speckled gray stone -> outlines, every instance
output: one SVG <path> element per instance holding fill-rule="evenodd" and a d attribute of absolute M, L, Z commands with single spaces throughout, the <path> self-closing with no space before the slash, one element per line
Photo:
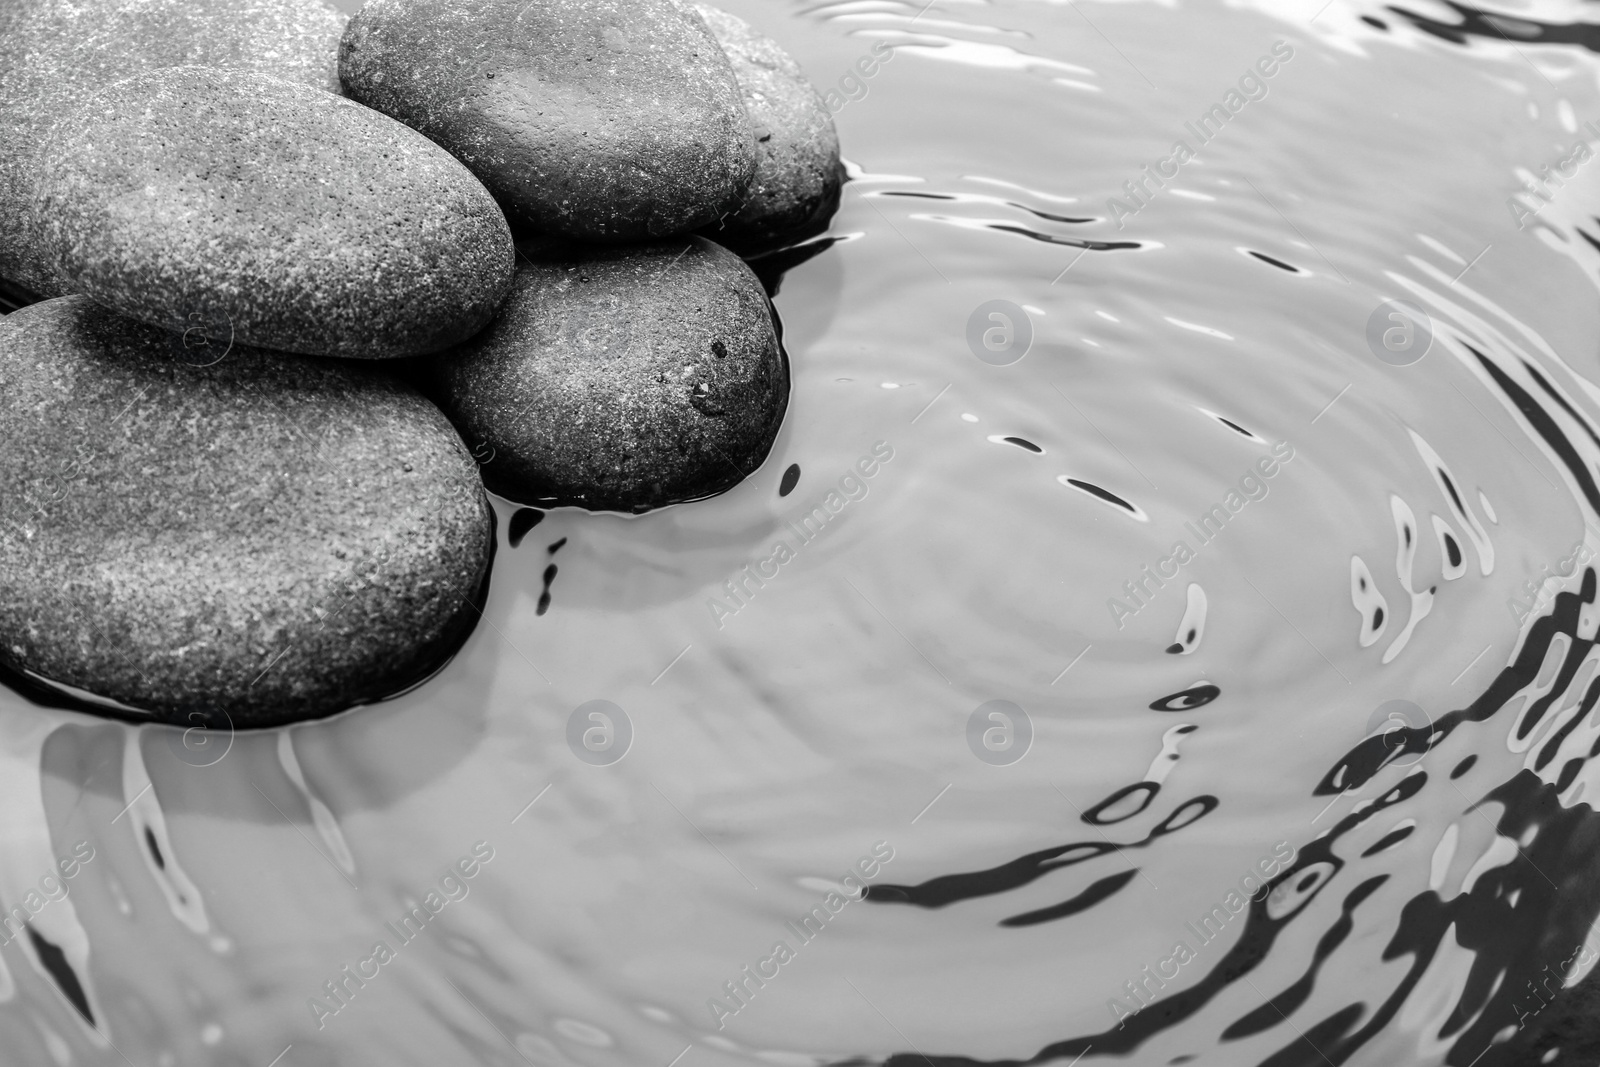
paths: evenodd
<path fill-rule="evenodd" d="M 632 248 L 530 251 L 530 262 L 519 266 L 511 297 L 493 326 L 457 351 L 427 362 L 428 389 L 475 451 L 489 489 L 519 502 L 636 512 L 725 491 L 761 464 L 773 444 L 788 400 L 789 376 L 765 294 L 757 278 L 735 254 L 699 237 Z"/>
<path fill-rule="evenodd" d="M 301 354 L 378 358 L 434 352 L 455 345 L 488 324 L 509 286 L 516 254 L 504 216 L 488 192 L 454 157 L 410 128 L 349 99 L 262 74 L 177 66 L 142 74 L 105 88 L 54 133 L 41 155 L 46 171 L 39 185 L 38 232 L 59 273 L 98 302 L 133 318 L 179 331 L 194 324 L 211 337 Z"/>
<path fill-rule="evenodd" d="M 27 227 L 39 169 L 35 151 L 46 135 L 93 93 L 113 82 L 154 68 L 192 64 L 255 70 L 338 93 L 337 46 L 345 17 L 319 0 L 6 0 L 0 3 L 0 276 L 45 297 L 63 295 L 71 289 L 50 274 Z"/>
<path fill-rule="evenodd" d="M 750 125 L 729 61 L 701 20 L 672 0 L 370 0 L 350 21 L 340 47 L 340 76 L 349 95 L 420 130 L 463 160 L 492 190 L 515 224 L 581 239 L 604 241 L 644 240 L 696 229 L 739 207 L 756 164 Z"/>
<path fill-rule="evenodd" d="M 739 83 L 756 140 L 757 164 L 746 201 L 738 211 L 703 230 L 705 235 L 744 255 L 757 253 L 824 230 L 838 207 L 843 175 L 837 131 L 825 104 L 796 61 L 775 42 L 735 16 L 710 5 L 698 4 L 694 6 L 727 54 Z"/>
<path fill-rule="evenodd" d="M 471 628 L 492 551 L 492 521 L 474 463 L 442 413 L 374 364 L 284 355 L 236 346 L 199 361 L 176 358 L 172 337 L 74 296 L 38 303 L 0 321 L 0 662 L 187 725 L 189 712 L 220 710 L 240 729 L 321 716 L 393 693 L 442 661 Z"/>

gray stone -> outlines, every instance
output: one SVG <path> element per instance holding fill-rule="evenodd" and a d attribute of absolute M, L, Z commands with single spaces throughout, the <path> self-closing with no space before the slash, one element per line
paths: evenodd
<path fill-rule="evenodd" d="M 696 229 L 739 207 L 756 162 L 749 122 L 729 61 L 701 20 L 672 0 L 370 0 L 350 21 L 340 47 L 340 76 L 349 95 L 420 130 L 455 154 L 489 186 L 515 224 L 581 239 L 607 241 L 647 240 Z"/>
<path fill-rule="evenodd" d="M 39 183 L 38 232 L 57 269 L 79 291 L 122 314 L 171 329 L 197 328 L 210 337 L 296 353 L 374 358 L 430 353 L 455 345 L 483 327 L 493 316 L 510 283 L 515 254 L 507 222 L 488 191 L 451 155 L 410 128 L 344 97 L 258 73 L 176 66 L 142 74 L 105 88 L 56 131 L 40 155 L 46 172 Z"/>
<path fill-rule="evenodd" d="M 184 350 L 168 335 L 74 296 L 33 304 L 0 320 L 0 622 L 0 666 L 37 675 L 188 726 L 190 712 L 223 712 L 236 728 L 257 727 L 322 716 L 394 693 L 442 663 L 471 629 L 492 553 L 492 521 L 474 463 L 448 422 L 426 399 L 375 364 L 304 357 L 244 348 Z"/>
<path fill-rule="evenodd" d="M 0 4 L 0 276 L 44 297 L 63 295 L 71 290 L 47 269 L 27 228 L 39 170 L 35 150 L 52 129 L 104 85 L 151 69 L 190 64 L 256 70 L 337 93 L 337 43 L 346 19 L 320 0 L 6 0 Z"/>
<path fill-rule="evenodd" d="M 530 262 L 519 267 L 512 294 L 494 325 L 454 353 L 426 362 L 430 391 L 474 449 L 489 489 L 520 502 L 634 512 L 723 492 L 761 464 L 776 435 L 788 400 L 789 376 L 764 291 L 752 271 L 734 254 L 699 237 L 639 247 L 529 250 Z"/>
<path fill-rule="evenodd" d="M 755 254 L 822 231 L 838 207 L 843 176 L 837 130 L 825 104 L 796 61 L 775 42 L 735 16 L 703 3 L 694 6 L 727 54 L 739 83 L 756 140 L 757 163 L 747 199 L 738 211 L 703 230 L 704 235 L 742 254 Z"/>

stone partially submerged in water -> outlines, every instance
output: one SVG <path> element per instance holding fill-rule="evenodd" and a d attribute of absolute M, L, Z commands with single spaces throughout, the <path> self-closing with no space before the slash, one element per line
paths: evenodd
<path fill-rule="evenodd" d="M 728 56 L 741 89 L 756 141 L 757 164 L 748 195 L 739 210 L 705 229 L 705 235 L 744 255 L 758 252 L 822 231 L 838 208 L 842 178 L 837 130 L 824 102 L 797 63 L 777 43 L 737 17 L 710 5 L 696 4 L 696 8 Z"/>
<path fill-rule="evenodd" d="M 265 75 L 181 66 L 146 73 L 108 87 L 56 131 L 43 155 L 38 228 L 61 275 L 97 302 L 145 322 L 180 331 L 195 328 L 213 338 L 303 354 L 377 358 L 428 353 L 455 345 L 488 324 L 509 286 L 515 254 L 506 220 L 493 199 L 464 166 L 414 130 L 346 98 Z"/>
<path fill-rule="evenodd" d="M 456 351 L 429 362 L 430 390 L 480 458 L 488 488 L 517 501 L 635 512 L 710 495 L 733 486 L 762 463 L 776 435 L 788 400 L 788 372 L 766 295 L 752 271 L 732 253 L 699 237 L 626 249 L 550 248 L 519 267 L 512 294 L 494 325 Z"/>
<path fill-rule="evenodd" d="M 0 6 L 0 276 L 46 298 L 72 291 L 48 268 L 30 228 L 32 203 L 41 173 L 37 150 L 49 132 L 103 86 L 148 70 L 198 62 L 218 68 L 254 70 L 337 93 L 337 43 L 345 17 L 318 0 L 23 0 L 11 0 Z"/>
<path fill-rule="evenodd" d="M 748 117 L 728 60 L 700 19 L 670 0 L 373 0 L 351 19 L 340 48 L 340 76 L 349 95 L 414 127 L 450 150 L 489 186 L 513 220 L 537 230 L 590 240 L 648 240 L 698 228 L 737 208 L 756 164 Z"/>
<path fill-rule="evenodd" d="M 188 726 L 190 713 L 223 714 L 237 727 L 258 727 L 323 716 L 395 693 L 432 672 L 471 631 L 492 553 L 492 523 L 475 466 L 447 421 L 425 398 L 370 365 L 235 348 L 201 349 L 208 367 L 185 362 L 181 338 L 113 315 L 81 296 L 25 307 L 0 321 L 0 524 L 0 663 Z"/>

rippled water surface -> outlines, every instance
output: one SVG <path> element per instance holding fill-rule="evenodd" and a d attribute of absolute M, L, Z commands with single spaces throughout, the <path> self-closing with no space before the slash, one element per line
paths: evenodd
<path fill-rule="evenodd" d="M 0 1061 L 23 1064 L 434 1065 L 1070 1064 L 1520 1064 L 1593 1062 L 1600 854 L 1595 552 L 1600 551 L 1599 303 L 1600 60 L 1591 4 L 1529 1 L 1488 14 L 1433 2 L 1109 3 L 729 0 L 728 6 L 785 43 L 834 101 L 852 176 L 828 244 L 794 257 L 776 298 L 795 375 L 791 414 L 768 464 L 727 496 L 638 518 L 501 510 L 500 549 L 482 625 L 446 671 L 405 697 L 314 725 L 231 737 L 107 723 L 0 695 L 0 902 L 42 901 L 31 935 L 0 948 Z M 1387 318 L 1390 300 L 1407 300 L 1422 316 Z"/>

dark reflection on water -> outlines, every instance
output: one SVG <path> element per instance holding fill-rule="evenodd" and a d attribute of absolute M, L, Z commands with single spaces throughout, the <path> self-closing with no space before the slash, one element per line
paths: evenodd
<path fill-rule="evenodd" d="M 20 286 L 0 278 L 0 315 L 7 314 L 29 304 L 38 302 L 39 297 Z"/>
<path fill-rule="evenodd" d="M 1600 995 L 1600 981 L 1591 975 L 1568 992 L 1562 983 L 1596 958 L 1590 935 L 1600 915 L 1600 818 L 1588 802 L 1560 799 L 1600 755 L 1600 737 L 1574 751 L 1572 739 L 1600 700 L 1600 681 L 1580 672 L 1600 640 L 1596 624 L 1597 571 L 1588 568 L 1578 591 L 1557 593 L 1548 613 L 1531 624 L 1515 657 L 1470 704 L 1422 725 L 1404 726 L 1364 739 L 1333 765 L 1310 792 L 1336 798 L 1359 791 L 1389 768 L 1412 768 L 1375 801 L 1359 804 L 1326 833 L 1300 845 L 1295 860 L 1250 901 L 1242 932 L 1227 954 L 1198 978 L 1171 992 L 1163 980 L 1128 987 L 1120 1024 L 1106 1031 L 1058 1040 L 1023 1060 L 981 1060 L 958 1054 L 896 1053 L 888 1067 L 1006 1067 L 1133 1052 L 1157 1035 L 1189 1020 L 1227 988 L 1248 978 L 1268 960 L 1279 937 L 1326 888 L 1347 885 L 1337 919 L 1323 930 L 1300 978 L 1280 989 L 1258 989 L 1267 1002 L 1222 1029 L 1223 1043 L 1282 1027 L 1285 1041 L 1259 1067 L 1302 1067 L 1346 1063 L 1394 1022 L 1442 950 L 1465 949 L 1474 959 L 1436 1036 L 1450 1043 L 1445 1062 L 1455 1067 L 1527 1067 L 1535 1054 L 1578 1036 L 1586 1047 L 1600 1042 L 1600 1021 L 1587 1013 Z M 1359 864 L 1388 852 L 1410 837 L 1411 827 L 1393 830 L 1353 861 L 1340 857 L 1334 846 L 1390 809 L 1431 787 L 1459 792 L 1463 816 L 1492 820 L 1503 863 L 1479 862 L 1456 895 L 1445 900 L 1436 887 L 1407 899 L 1393 921 L 1383 960 L 1409 959 L 1406 972 L 1390 989 L 1334 990 L 1351 1000 L 1313 1023 L 1287 1020 L 1312 997 L 1320 973 L 1354 931 L 1353 916 L 1391 876 L 1382 872 L 1363 875 Z M 992 869 L 939 877 L 915 886 L 884 884 L 872 887 L 868 900 L 933 908 L 1016 890 L 1054 871 L 1143 848 L 1219 807 L 1217 797 L 1186 801 L 1143 840 L 1075 842 L 1032 853 Z M 1522 386 L 1496 359 L 1462 342 L 1570 473 L 1579 495 L 1600 519 L 1600 498 L 1590 474 L 1600 454 L 1600 433 L 1526 360 L 1519 369 L 1544 388 L 1545 400 Z M 1472 796 L 1453 783 L 1466 762 L 1446 781 L 1432 783 L 1433 770 L 1417 764 L 1458 730 L 1498 718 L 1513 740 L 1527 740 L 1548 716 L 1564 716 L 1512 778 Z M 1057 906 L 1008 917 L 1002 927 L 1028 926 L 1078 915 L 1114 897 L 1137 871 L 1103 875 Z M 1190 710 L 1214 698 L 1216 687 L 1207 686 L 1152 703 L 1152 710 Z M 1569 436 L 1544 401 L 1576 421 L 1582 434 Z M 1445 471 L 1434 471 L 1458 509 L 1461 496 Z M 1126 798 L 1137 783 L 1109 796 L 1096 810 Z"/>
<path fill-rule="evenodd" d="M 1397 5 L 1389 6 L 1387 10 L 1411 23 L 1419 29 L 1452 43 L 1466 44 L 1472 36 L 1519 43 L 1562 45 L 1576 45 L 1592 51 L 1600 51 L 1600 25 L 1582 22 L 1572 23 L 1543 22 L 1514 15 L 1488 11 L 1449 0 L 1441 0 L 1442 4 L 1460 15 L 1462 21 L 1454 23 L 1437 20 Z"/>

